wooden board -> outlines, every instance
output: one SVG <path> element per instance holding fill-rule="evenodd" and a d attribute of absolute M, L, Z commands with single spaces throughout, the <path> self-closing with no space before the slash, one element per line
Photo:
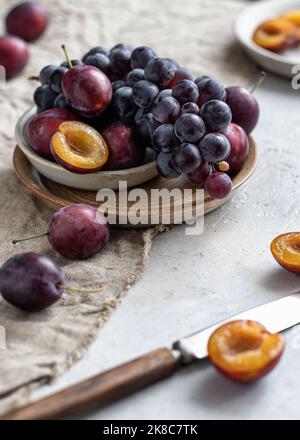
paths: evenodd
<path fill-rule="evenodd" d="M 52 181 L 40 175 L 34 170 L 29 162 L 17 145 L 14 152 L 13 161 L 14 168 L 18 177 L 27 189 L 49 207 L 55 210 L 67 205 L 74 203 L 84 203 L 101 208 L 101 203 L 95 199 L 97 192 L 83 191 L 67 187 Z M 116 191 L 116 197 L 117 203 L 109 206 L 110 213 L 116 215 L 117 222 L 116 227 L 146 227 L 152 225 L 151 218 L 151 214 L 155 213 L 160 216 L 160 223 L 166 223 L 161 220 L 161 215 L 164 210 L 164 206 L 162 202 L 151 204 L 151 199 L 150 194 L 152 189 L 161 190 L 165 188 L 169 190 L 178 188 L 180 190 L 168 206 L 170 213 L 170 220 L 169 224 L 173 224 L 177 213 L 183 209 L 183 195 L 185 189 L 192 189 L 191 194 L 189 198 L 185 196 L 184 203 L 191 203 L 194 207 L 199 201 L 199 195 L 196 190 L 198 187 L 190 183 L 182 176 L 175 179 L 165 179 L 160 176 L 141 186 L 146 192 L 148 196 L 148 202 L 141 206 L 140 212 L 143 224 L 132 225 L 128 221 L 128 213 L 130 209 L 137 201 L 128 201 L 128 205 L 124 210 L 119 204 L 119 195 Z M 255 169 L 257 157 L 257 148 L 254 140 L 250 136 L 250 149 L 248 158 L 243 168 L 233 179 L 233 187 L 232 192 L 228 198 L 219 200 L 212 198 L 205 192 L 203 212 L 206 213 L 216 209 L 228 201 L 232 195 L 250 176 Z M 105 205 L 107 209 L 108 204 L 106 201 Z"/>

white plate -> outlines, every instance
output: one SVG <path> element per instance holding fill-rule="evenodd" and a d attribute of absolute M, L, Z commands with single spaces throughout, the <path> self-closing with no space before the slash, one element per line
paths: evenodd
<path fill-rule="evenodd" d="M 234 31 L 238 40 L 247 53 L 254 61 L 265 69 L 277 74 L 290 78 L 296 75 L 292 71 L 294 65 L 300 65 L 300 46 L 296 48 L 290 49 L 278 54 L 269 51 L 262 48 L 253 42 L 252 38 L 256 27 L 264 21 L 268 19 L 274 18 L 290 10 L 296 9 L 300 9 L 300 0 L 266 0 L 256 2 L 244 10 L 240 15 L 234 25 Z"/>
<path fill-rule="evenodd" d="M 78 174 L 72 173 L 57 164 L 39 156 L 33 151 L 29 145 L 26 133 L 26 128 L 29 121 L 36 113 L 36 109 L 32 108 L 25 113 L 19 120 L 16 126 L 16 139 L 19 146 L 29 161 L 41 174 L 55 182 L 74 188 L 84 190 L 97 191 L 103 188 L 114 189 L 118 189 L 119 185 L 119 181 L 126 181 L 128 188 L 140 185 L 150 180 L 158 175 L 155 162 L 150 163 L 129 169 L 112 171 L 99 171 L 95 173 L 85 174 Z"/>

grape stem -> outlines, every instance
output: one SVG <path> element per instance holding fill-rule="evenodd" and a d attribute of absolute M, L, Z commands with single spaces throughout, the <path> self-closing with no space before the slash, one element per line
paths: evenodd
<path fill-rule="evenodd" d="M 250 91 L 251 94 L 253 94 L 256 90 L 267 77 L 267 76 L 266 72 L 262 71 L 261 70 L 259 78 L 257 79 L 256 83 L 255 83 Z"/>
<path fill-rule="evenodd" d="M 66 46 L 63 44 L 61 47 L 64 52 L 69 68 L 72 68 L 73 66 L 69 56 L 66 49 Z"/>
<path fill-rule="evenodd" d="M 36 239 L 41 237 L 48 236 L 49 234 L 49 232 L 44 232 L 46 233 L 42 233 L 34 235 L 29 237 L 18 239 L 13 240 L 12 243 L 12 244 L 16 244 L 21 242 L 28 241 L 34 239 Z"/>
<path fill-rule="evenodd" d="M 57 284 L 56 287 L 60 289 L 60 288 L 63 289 L 68 292 L 73 292 L 92 293 L 98 293 L 103 291 L 104 290 L 101 286 L 101 288 L 83 288 L 66 286 L 61 284 Z"/>
<path fill-rule="evenodd" d="M 40 80 L 38 76 L 29 76 L 27 79 L 31 81 L 39 81 Z"/>

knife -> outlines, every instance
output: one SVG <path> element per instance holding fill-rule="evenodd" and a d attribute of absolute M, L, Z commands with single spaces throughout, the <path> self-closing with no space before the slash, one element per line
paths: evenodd
<path fill-rule="evenodd" d="M 42 399 L 32 403 L 1 418 L 3 420 L 27 420 L 58 419 L 90 410 L 97 407 L 103 406 L 171 375 L 184 365 L 191 364 L 207 357 L 207 342 L 213 331 L 221 325 L 232 320 L 248 319 L 260 322 L 266 327 L 269 332 L 274 333 L 285 330 L 300 322 L 300 291 L 293 294 L 246 311 L 178 340 L 169 348 L 160 348 L 122 365 L 95 376 Z"/>

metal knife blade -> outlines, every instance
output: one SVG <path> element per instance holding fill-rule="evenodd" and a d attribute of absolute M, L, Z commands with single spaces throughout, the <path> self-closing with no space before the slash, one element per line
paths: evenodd
<path fill-rule="evenodd" d="M 208 340 L 213 331 L 221 325 L 233 320 L 248 319 L 260 322 L 265 326 L 268 331 L 275 333 L 289 328 L 300 322 L 300 292 L 298 292 L 282 298 L 265 304 L 248 310 L 238 314 L 190 335 L 182 338 L 173 344 L 173 349 L 181 352 L 183 363 L 189 363 L 207 357 L 207 346 Z"/>

